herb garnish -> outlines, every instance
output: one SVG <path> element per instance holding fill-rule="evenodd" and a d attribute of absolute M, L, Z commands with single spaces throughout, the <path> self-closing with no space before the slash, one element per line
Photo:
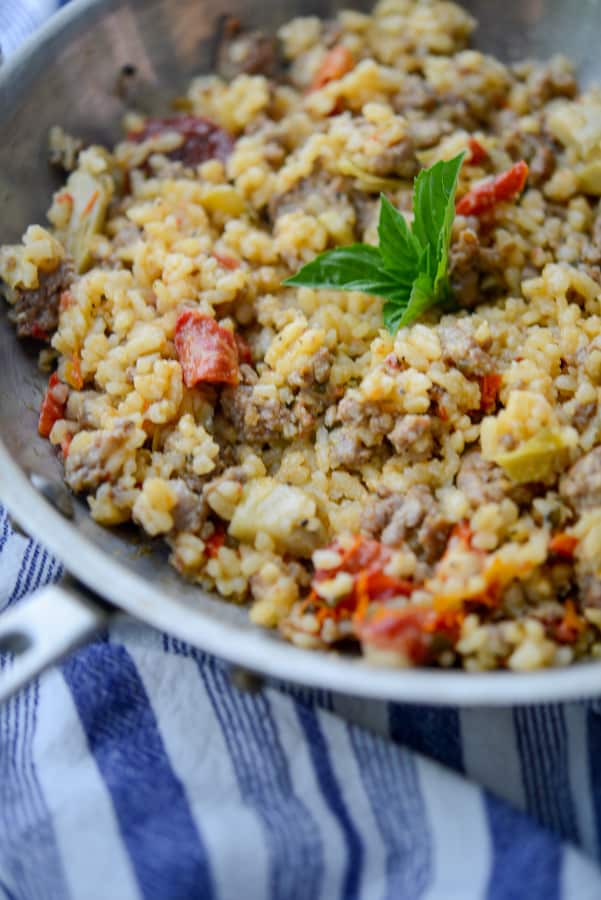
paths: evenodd
<path fill-rule="evenodd" d="M 455 214 L 455 198 L 458 176 L 465 154 L 461 153 L 450 161 L 439 161 L 430 168 L 422 170 L 415 180 L 413 199 L 414 220 L 410 229 L 404 217 L 384 195 L 380 194 L 380 213 L 378 227 L 379 245 L 375 246 L 359 243 L 322 253 L 283 283 L 289 285 L 325 289 L 363 292 L 384 298 L 383 317 L 386 328 L 393 334 L 402 326 L 409 324 L 431 307 L 449 300 L 451 292 L 448 274 L 448 263 L 451 229 Z"/>

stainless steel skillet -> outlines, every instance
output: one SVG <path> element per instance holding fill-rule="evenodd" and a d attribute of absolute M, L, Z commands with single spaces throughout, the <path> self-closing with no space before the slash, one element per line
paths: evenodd
<path fill-rule="evenodd" d="M 601 665 L 594 663 L 530 674 L 411 671 L 372 668 L 362 661 L 297 649 L 250 625 L 245 610 L 219 601 L 181 580 L 168 566 L 162 545 L 141 545 L 131 532 L 103 530 L 90 519 L 85 504 L 71 497 L 62 486 L 60 467 L 48 444 L 36 435 L 37 413 L 45 379 L 37 372 L 34 354 L 17 342 L 4 314 L 0 318 L 0 496 L 16 520 L 63 561 L 72 580 L 44 590 L 0 618 L 0 648 L 15 652 L 15 663 L 0 674 L 0 700 L 90 636 L 120 610 L 251 670 L 287 680 L 373 698 L 460 705 L 495 705 L 560 700 L 601 694 Z M 243 22 L 272 29 L 295 14 L 330 14 L 338 4 L 333 0 L 264 0 L 249 7 L 241 0 L 219 5 L 203 0 L 73 0 L 14 60 L 0 68 L 0 243 L 18 238 L 29 222 L 41 221 L 54 185 L 46 160 L 47 129 L 57 122 L 89 139 L 108 141 L 116 137 L 123 104 L 119 73 L 124 65 L 135 65 L 137 74 L 129 83 L 140 107 L 150 109 L 183 86 L 192 73 L 209 69 L 216 16 L 224 12 L 236 14 Z M 576 59 L 584 82 L 601 75 L 598 38 L 601 28 L 601 3 L 594 0 L 505 0 L 503 4 L 474 0 L 467 4 L 481 21 L 475 44 L 504 58 L 544 57 L 561 50 Z"/>

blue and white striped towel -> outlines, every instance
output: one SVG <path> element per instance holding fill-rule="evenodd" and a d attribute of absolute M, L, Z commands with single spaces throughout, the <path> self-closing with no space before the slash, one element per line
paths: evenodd
<path fill-rule="evenodd" d="M 7 900 L 189 900 L 352 900 L 523 900 L 600 900 L 601 888 L 601 703 L 484 711 L 462 711 L 355 701 L 323 692 L 269 688 L 257 694 L 241 694 L 231 686 L 225 664 L 155 631 L 125 620 L 113 626 L 107 637 L 76 653 L 63 666 L 42 677 L 0 711 L 0 898 Z M 0 610 L 60 575 L 60 567 L 41 546 L 12 532 L 0 510 Z M 53 0 L 0 0 L 0 39 L 8 52 L 57 5 Z"/>

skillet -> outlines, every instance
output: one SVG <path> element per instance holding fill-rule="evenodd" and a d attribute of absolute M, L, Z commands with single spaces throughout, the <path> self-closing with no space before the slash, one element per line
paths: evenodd
<path fill-rule="evenodd" d="M 100 528 L 88 515 L 86 503 L 71 496 L 62 482 L 60 465 L 48 443 L 37 436 L 37 416 L 46 378 L 37 370 L 35 349 L 17 341 L 3 309 L 0 320 L 0 496 L 15 521 L 61 559 L 70 575 L 60 584 L 45 588 L 0 617 L 0 649 L 14 654 L 13 664 L 0 672 L 0 703 L 48 666 L 102 629 L 112 617 L 123 612 L 251 671 L 266 676 L 377 699 L 464 705 L 502 705 L 574 699 L 601 693 L 601 663 L 582 663 L 568 668 L 521 674 L 376 668 L 359 659 L 299 649 L 250 624 L 245 609 L 230 605 L 183 581 L 167 564 L 167 551 L 161 543 L 142 543 L 132 530 Z M 56 123 L 90 141 L 114 143 L 124 108 L 122 66 L 135 66 L 136 76 L 128 81 L 128 95 L 143 112 L 159 111 L 193 74 L 210 70 L 217 14 L 234 14 L 245 24 L 273 29 L 296 14 L 331 15 L 339 5 L 335 0 L 264 0 L 248 9 L 243 0 L 230 0 L 222 6 L 203 0 L 73 0 L 0 71 L 0 243 L 17 240 L 29 222 L 42 222 L 54 184 L 46 157 L 48 127 Z M 597 37 L 601 29 L 601 0 L 506 0 L 502 4 L 473 0 L 465 4 L 481 22 L 474 44 L 507 60 L 563 52 L 576 61 L 583 84 L 601 76 Z"/>

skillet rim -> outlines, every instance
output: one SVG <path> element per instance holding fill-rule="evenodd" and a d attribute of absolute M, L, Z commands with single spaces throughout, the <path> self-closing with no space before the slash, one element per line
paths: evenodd
<path fill-rule="evenodd" d="M 245 628 L 176 602 L 150 582 L 110 556 L 68 522 L 38 493 L 6 447 L 0 433 L 0 499 L 14 518 L 31 534 L 66 564 L 66 568 L 84 585 L 138 620 L 169 633 L 233 664 L 244 667 L 268 677 L 371 699 L 426 703 L 443 706 L 503 706 L 582 699 L 601 695 L 601 662 L 583 662 L 560 668 L 521 673 L 499 671 L 478 673 L 429 669 L 407 669 L 376 667 L 361 659 L 345 658 L 331 652 L 304 650 L 278 639 L 265 629 L 249 626 Z M 92 9 L 109 11 L 128 4 L 117 0 L 74 0 L 59 11 L 12 56 L 0 66 L 0 89 L 8 88 L 29 61 L 42 54 L 46 44 L 56 39 L 79 22 L 84 27 L 86 14 Z M 199 596 L 215 597 L 199 588 Z"/>

